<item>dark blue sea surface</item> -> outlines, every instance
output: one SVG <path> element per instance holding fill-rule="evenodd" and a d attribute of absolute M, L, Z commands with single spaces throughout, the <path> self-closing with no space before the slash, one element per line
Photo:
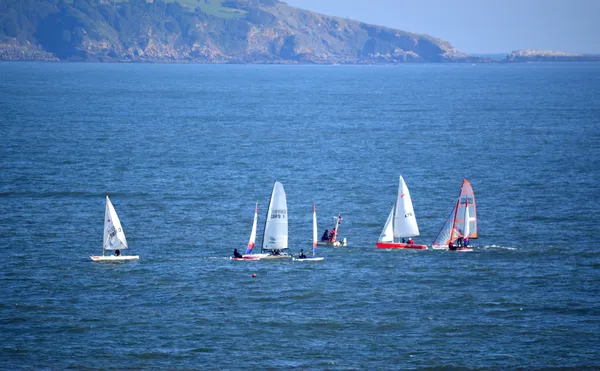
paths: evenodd
<path fill-rule="evenodd" d="M 0 205 L 0 335 L 0 369 L 404 369 L 434 367 L 467 368 L 600 368 L 600 217 L 600 63 L 430 64 L 390 66 L 301 66 L 0 63 Z M 453 206 L 463 178 L 470 180 L 476 195 L 480 238 L 472 241 L 475 252 L 376 250 L 375 243 L 395 198 L 400 174 L 409 186 L 421 234 L 415 242 L 431 244 Z M 342 212 L 341 236 L 348 238 L 348 248 L 318 248 L 322 262 L 265 261 L 245 262 L 228 260 L 233 248 L 244 249 L 250 233 L 255 201 L 259 201 L 258 247 L 273 180 L 282 181 L 288 196 L 290 252 L 310 249 L 312 203 L 316 202 L 320 231 L 333 225 L 333 217 Z M 105 195 L 110 195 L 129 241 L 128 254 L 140 254 L 140 261 L 123 264 L 94 264 L 89 257 L 101 253 Z"/>

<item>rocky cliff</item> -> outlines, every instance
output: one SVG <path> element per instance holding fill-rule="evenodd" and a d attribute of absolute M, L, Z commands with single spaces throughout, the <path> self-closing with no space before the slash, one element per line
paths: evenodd
<path fill-rule="evenodd" d="M 345 63 L 360 64 L 416 62 L 472 62 L 485 60 L 458 51 L 448 43 L 430 36 L 391 29 L 342 18 L 323 15 L 293 7 L 276 0 L 0 0 L 0 60 L 51 60 L 228 63 Z"/>

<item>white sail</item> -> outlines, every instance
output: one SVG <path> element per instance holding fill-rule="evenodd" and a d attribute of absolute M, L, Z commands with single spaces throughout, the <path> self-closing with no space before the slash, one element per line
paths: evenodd
<path fill-rule="evenodd" d="M 453 236 L 453 232 L 454 228 L 453 224 L 454 222 L 454 217 L 457 210 L 458 204 L 457 202 L 447 218 L 443 226 L 438 235 L 433 243 L 433 246 L 440 247 L 448 247 L 448 242 L 456 240 L 456 236 Z"/>
<path fill-rule="evenodd" d="M 254 217 L 251 233 L 248 244 L 247 249 L 245 253 L 247 254 L 251 254 L 255 245 L 255 241 L 257 228 L 258 212 L 258 200 L 256 203 Z"/>
<path fill-rule="evenodd" d="M 104 250 L 119 250 L 128 248 L 127 242 L 120 221 L 114 208 L 108 196 L 106 196 L 106 204 L 104 224 L 103 247 Z"/>
<path fill-rule="evenodd" d="M 267 214 L 263 238 L 262 249 L 265 250 L 282 250 L 288 248 L 288 214 L 286 196 L 283 186 L 280 182 L 275 181 L 272 192 Z"/>
<path fill-rule="evenodd" d="M 394 220 L 393 233 L 394 238 L 419 236 L 419 231 L 410 195 L 409 191 L 402 176 L 400 175 L 398 193 L 396 203 Z"/>
<path fill-rule="evenodd" d="M 464 237 L 468 237 L 470 233 L 470 220 L 468 203 L 467 202 L 465 206 L 464 219 L 464 224 L 462 232 L 463 236 Z"/>
<path fill-rule="evenodd" d="M 313 246 L 313 256 L 315 253 L 315 251 L 317 247 L 318 238 L 317 231 L 317 224 L 316 207 L 314 203 L 313 206 L 313 232 L 312 236 Z"/>
<path fill-rule="evenodd" d="M 393 222 L 394 208 L 393 206 L 387 219 L 383 229 L 378 239 L 378 242 L 393 242 Z"/>

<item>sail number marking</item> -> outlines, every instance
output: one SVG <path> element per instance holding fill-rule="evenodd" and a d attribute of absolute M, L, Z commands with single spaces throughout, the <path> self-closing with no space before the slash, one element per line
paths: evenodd
<path fill-rule="evenodd" d="M 283 219 L 287 217 L 287 210 L 285 209 L 275 209 L 271 211 L 271 215 L 270 218 L 273 219 Z"/>

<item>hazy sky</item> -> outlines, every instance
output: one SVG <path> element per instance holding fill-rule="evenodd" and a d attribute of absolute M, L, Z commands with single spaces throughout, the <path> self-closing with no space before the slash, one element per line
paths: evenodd
<path fill-rule="evenodd" d="M 290 5 L 325 14 L 349 18 L 365 22 L 418 33 L 426 33 L 450 42 L 453 46 L 462 51 L 472 53 L 505 53 L 518 49 L 544 49 L 560 51 L 586 53 L 600 53 L 600 0 L 283 0 Z"/>

